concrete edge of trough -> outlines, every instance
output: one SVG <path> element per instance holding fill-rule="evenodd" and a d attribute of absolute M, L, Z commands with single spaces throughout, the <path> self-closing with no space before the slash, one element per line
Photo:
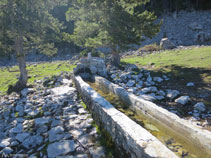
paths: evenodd
<path fill-rule="evenodd" d="M 149 157 L 150 158 L 154 157 L 165 158 L 177 158 L 177 156 L 164 145 L 155 137 L 146 130 L 129 118 L 124 114 L 116 109 L 107 101 L 102 97 L 95 91 L 85 82 L 83 80 L 80 76 L 73 76 L 73 80 L 84 102 L 85 102 L 93 116 L 96 122 L 101 124 L 104 128 L 111 136 L 113 140 L 119 148 L 124 150 L 125 153 L 129 154 L 131 158 L 139 158 L 143 157 L 145 158 Z"/>
<path fill-rule="evenodd" d="M 95 82 L 100 83 L 99 85 L 107 91 L 109 91 L 116 95 L 121 99 L 122 99 L 135 109 L 142 111 L 161 124 L 170 130 L 174 130 L 174 132 L 178 134 L 182 137 L 195 144 L 201 149 L 205 151 L 210 154 L 211 154 L 211 132 L 207 130 L 198 128 L 191 124 L 186 120 L 182 119 L 175 114 L 168 111 L 168 110 L 164 109 L 149 101 L 144 100 L 141 98 L 131 93 L 129 93 L 123 88 L 117 85 L 112 83 L 104 78 L 99 76 L 94 76 L 94 78 Z"/>

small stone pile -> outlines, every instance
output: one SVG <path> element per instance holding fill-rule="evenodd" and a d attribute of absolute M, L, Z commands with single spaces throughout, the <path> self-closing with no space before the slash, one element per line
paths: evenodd
<path fill-rule="evenodd" d="M 107 77 L 105 76 L 107 76 L 107 72 L 105 64 L 104 59 L 99 57 L 91 57 L 91 53 L 87 58 L 83 57 L 80 60 L 78 64 L 77 62 L 77 66 L 74 70 L 74 74 L 85 73 L 89 73 L 94 75 L 97 74 L 101 76 Z"/>
<path fill-rule="evenodd" d="M 96 129 L 92 124 L 93 120 L 88 112 L 84 107 L 80 99 L 77 95 L 76 89 L 74 88 L 71 80 L 58 76 L 54 76 L 53 79 L 46 78 L 42 80 L 37 81 L 35 88 L 27 88 L 22 91 L 20 96 L 17 94 L 12 94 L 8 96 L 5 96 L 0 99 L 0 157 L 25 157 L 34 158 L 38 157 L 47 158 L 51 158 L 56 157 L 63 158 L 67 156 L 70 158 L 101 158 L 105 157 L 105 148 L 99 145 L 99 136 Z"/>
<path fill-rule="evenodd" d="M 178 106 L 163 106 L 163 108 L 165 108 L 174 113 L 180 115 L 180 107 L 184 107 L 191 106 L 190 110 L 187 114 L 194 116 L 191 118 L 195 120 L 210 118 L 211 116 L 211 111 L 207 110 L 205 105 L 201 102 L 197 103 L 194 103 L 189 96 L 183 95 L 182 94 L 182 93 L 177 90 L 172 89 L 168 89 L 161 86 L 162 82 L 166 82 L 170 80 L 170 76 L 165 75 L 165 74 L 161 76 L 152 76 L 151 72 L 143 69 L 139 70 L 137 66 L 133 64 L 130 64 L 126 66 L 124 70 L 120 70 L 115 68 L 116 67 L 109 67 L 108 74 L 109 74 L 109 78 L 108 79 L 122 87 L 126 89 L 127 91 L 132 93 L 142 98 L 142 99 L 158 103 L 163 102 L 167 105 L 170 103 L 178 104 L 179 108 L 176 107 Z M 186 85 L 187 87 L 194 86 L 194 83 L 190 82 Z"/>

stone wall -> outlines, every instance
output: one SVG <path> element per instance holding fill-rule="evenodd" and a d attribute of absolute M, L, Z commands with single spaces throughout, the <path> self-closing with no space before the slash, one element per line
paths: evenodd
<path fill-rule="evenodd" d="M 94 79 L 101 89 L 108 92 L 108 91 L 113 93 L 118 96 L 120 100 L 122 100 L 130 106 L 130 108 L 135 109 L 135 111 L 143 111 L 141 112 L 147 116 L 145 117 L 149 117 L 169 130 L 175 132 L 176 135 L 178 135 L 187 141 L 191 142 L 189 143 L 194 143 L 199 149 L 211 154 L 211 134 L 209 131 L 200 129 L 200 128 L 195 127 L 187 122 L 187 121 L 180 118 L 176 115 L 162 108 L 151 102 L 142 99 L 138 97 L 131 93 L 129 93 L 124 89 L 121 87 L 110 82 L 104 78 L 95 75 Z"/>
<path fill-rule="evenodd" d="M 96 92 L 86 83 L 82 80 L 80 76 L 73 76 L 76 87 L 80 94 L 83 100 L 86 104 L 93 115 L 97 123 L 102 125 L 107 132 L 109 133 L 116 144 L 119 147 L 123 150 L 122 154 L 125 155 L 124 153 L 129 154 L 131 158 L 150 158 L 155 157 L 170 158 L 174 158 L 178 157 L 152 135 L 146 130 L 122 113 L 116 109 L 108 102 Z"/>

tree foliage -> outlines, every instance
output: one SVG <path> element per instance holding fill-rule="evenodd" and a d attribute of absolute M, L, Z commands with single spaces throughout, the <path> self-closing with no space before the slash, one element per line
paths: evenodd
<path fill-rule="evenodd" d="M 60 4 L 62 2 L 59 0 L 44 0 L 46 1 L 40 0 L 0 0 L 0 28 L 1 32 L 0 39 L 0 50 L 13 52 L 15 52 L 19 65 L 20 73 L 20 77 L 18 81 L 15 86 L 11 86 L 9 91 L 18 91 L 22 89 L 26 86 L 28 78 L 26 69 L 25 54 L 26 50 L 30 50 L 30 49 L 34 48 L 50 55 L 55 54 L 57 50 L 54 47 L 54 42 L 62 39 L 61 38 L 60 30 L 62 27 L 58 20 L 51 15 L 50 12 L 55 6 Z"/>
<path fill-rule="evenodd" d="M 121 50 L 129 48 L 131 44 L 137 44 L 141 41 L 143 36 L 152 37 L 156 34 L 159 30 L 160 23 L 155 24 L 156 16 L 152 13 L 142 9 L 143 4 L 149 1 L 147 0 L 73 0 L 71 6 L 66 14 L 67 20 L 74 20 L 75 24 L 74 32 L 70 37 L 76 44 L 83 47 L 90 48 L 109 47 L 112 51 L 115 58 Z M 119 56 L 114 62 L 118 65 L 119 61 Z"/>

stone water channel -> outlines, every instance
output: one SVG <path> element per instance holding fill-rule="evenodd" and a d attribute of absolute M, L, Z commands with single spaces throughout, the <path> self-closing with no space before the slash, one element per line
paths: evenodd
<path fill-rule="evenodd" d="M 141 112 L 137 112 L 132 110 L 123 102 L 115 95 L 112 92 L 108 93 L 99 86 L 99 84 L 92 82 L 87 82 L 88 84 L 102 96 L 119 110 L 125 114 L 137 123 L 146 129 L 157 138 L 164 144 L 172 151 L 177 155 L 182 158 L 208 158 L 211 156 L 206 153 L 204 153 L 192 144 L 183 139 L 179 137 L 170 131 L 159 125 L 151 119 L 150 118 L 146 118 Z"/>
<path fill-rule="evenodd" d="M 123 88 L 110 82 L 104 78 L 94 75 L 97 74 L 104 76 L 105 68 L 104 64 L 99 59 L 100 63 L 96 58 L 89 57 L 78 63 L 77 67 L 74 71 L 73 79 L 77 89 L 83 100 L 87 105 L 97 123 L 101 125 L 111 136 L 116 145 L 122 150 L 123 155 L 127 154 L 126 158 L 130 157 L 134 158 L 145 157 L 158 157 L 167 158 L 171 157 L 198 158 L 211 158 L 211 134 L 209 131 L 196 127 L 185 120 L 149 101 L 146 101 L 141 98 L 129 93 Z M 85 81 L 92 81 L 86 83 Z"/>

